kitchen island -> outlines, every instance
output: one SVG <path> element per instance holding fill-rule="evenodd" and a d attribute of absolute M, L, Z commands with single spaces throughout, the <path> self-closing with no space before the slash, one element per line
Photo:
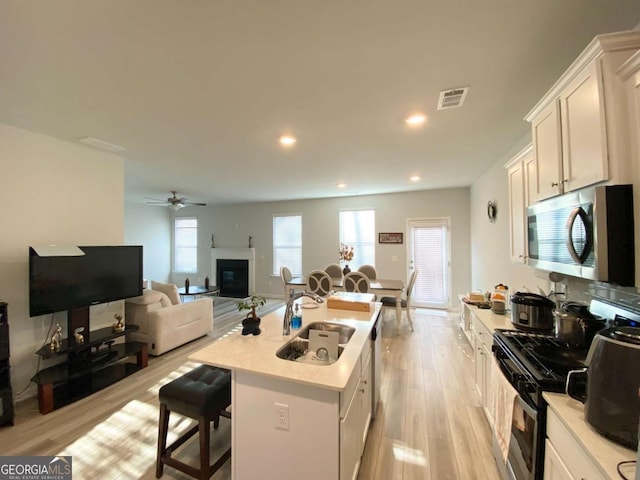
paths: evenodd
<path fill-rule="evenodd" d="M 303 327 L 313 322 L 331 322 L 350 326 L 356 329 L 337 361 L 328 365 L 315 365 L 278 358 L 275 353 L 298 333 L 292 329 L 290 336 L 283 336 L 284 307 L 262 318 L 260 336 L 243 336 L 238 332 L 222 338 L 190 356 L 191 360 L 232 370 L 232 475 L 235 480 L 266 478 L 353 479 L 357 474 L 372 414 L 371 331 L 375 325 L 381 309 L 380 303 L 373 303 L 369 312 L 328 309 L 326 302 L 316 308 L 303 310 Z"/>

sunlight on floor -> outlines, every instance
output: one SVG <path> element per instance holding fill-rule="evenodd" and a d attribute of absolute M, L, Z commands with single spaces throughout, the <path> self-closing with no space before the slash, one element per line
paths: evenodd
<path fill-rule="evenodd" d="M 393 452 L 395 459 L 404 463 L 408 463 L 420 466 L 426 466 L 427 462 L 424 454 L 422 451 L 410 448 L 403 444 L 399 443 L 393 443 Z"/>
<path fill-rule="evenodd" d="M 61 456 L 71 455 L 73 459 L 73 474 L 79 478 L 101 478 L 101 472 L 108 472 L 109 478 L 130 479 L 138 479 L 155 464 L 157 449 L 157 438 L 159 413 L 157 394 L 161 386 L 184 374 L 201 364 L 193 362 L 186 362 L 149 389 L 154 395 L 154 403 L 148 403 L 137 400 L 132 400 L 105 420 L 57 454 Z M 168 443 L 171 443 L 194 424 L 193 420 L 173 413 L 170 419 Z M 117 464 L 108 463 L 114 458 L 112 450 L 115 445 L 121 452 L 115 457 L 120 459 Z"/>

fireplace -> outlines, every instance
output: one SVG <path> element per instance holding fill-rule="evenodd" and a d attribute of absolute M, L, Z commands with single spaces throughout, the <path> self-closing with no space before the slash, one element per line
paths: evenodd
<path fill-rule="evenodd" d="M 248 296 L 249 290 L 249 264 L 248 260 L 236 259 L 217 259 L 216 266 L 216 284 L 220 289 L 220 296 L 238 298 L 244 298 Z"/>
<path fill-rule="evenodd" d="M 217 287 L 222 287 L 221 296 L 231 296 L 237 298 L 249 296 L 255 293 L 255 248 L 219 248 L 211 248 L 211 279 L 213 284 Z M 219 273 L 219 262 L 222 260 L 239 261 L 244 261 L 247 269 L 247 290 L 243 290 L 244 295 L 237 293 L 230 295 L 226 294 L 224 288 L 221 284 L 222 280 Z M 231 273 L 227 273 L 227 279 L 232 280 L 236 273 L 232 271 Z M 233 270 L 236 264 L 232 264 L 231 269 Z"/>

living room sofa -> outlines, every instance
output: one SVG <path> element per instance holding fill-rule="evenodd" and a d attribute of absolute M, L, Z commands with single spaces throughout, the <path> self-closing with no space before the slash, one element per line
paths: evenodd
<path fill-rule="evenodd" d="M 152 282 L 152 289 L 145 289 L 142 296 L 132 298 L 125 300 L 125 323 L 139 326 L 139 331 L 128 333 L 130 340 L 148 343 L 148 353 L 157 356 L 205 335 L 213 330 L 213 300 L 207 296 L 182 304 L 175 285 L 163 284 Z"/>

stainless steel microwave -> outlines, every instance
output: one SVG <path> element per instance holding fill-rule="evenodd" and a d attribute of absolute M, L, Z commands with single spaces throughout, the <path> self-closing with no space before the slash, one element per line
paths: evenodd
<path fill-rule="evenodd" d="M 528 235 L 528 252 L 527 263 L 536 268 L 588 279 L 613 283 L 623 286 L 633 286 L 635 281 L 633 194 L 632 185 L 616 185 L 591 187 L 540 202 L 529 207 L 527 213 Z"/>

